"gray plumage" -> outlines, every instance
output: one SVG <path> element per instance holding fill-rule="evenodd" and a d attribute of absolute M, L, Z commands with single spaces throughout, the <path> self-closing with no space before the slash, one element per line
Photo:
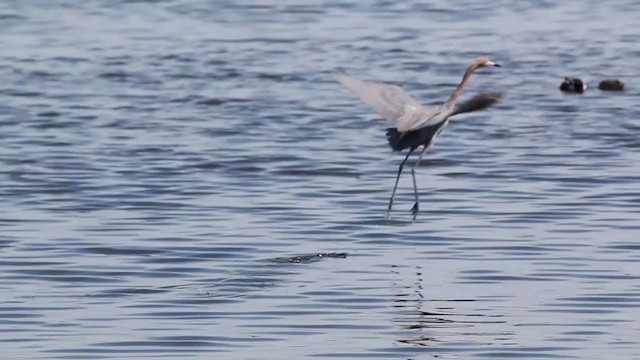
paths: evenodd
<path fill-rule="evenodd" d="M 412 211 L 414 221 L 419 211 L 419 200 L 415 176 L 415 169 L 418 165 L 427 151 L 432 148 L 438 135 L 445 129 L 451 116 L 481 110 L 489 107 L 496 103 L 501 97 L 502 93 L 481 93 L 464 102 L 457 104 L 457 100 L 474 72 L 481 67 L 495 66 L 499 65 L 483 57 L 479 57 L 472 62 L 466 70 L 461 81 L 445 104 L 439 107 L 425 108 L 398 86 L 371 81 L 358 80 L 343 73 L 337 74 L 336 79 L 340 84 L 367 104 L 384 119 L 391 123 L 393 127 L 387 129 L 387 140 L 394 151 L 399 151 L 409 148 L 409 153 L 401 163 L 399 167 L 394 188 L 389 202 L 387 218 L 390 214 L 400 175 L 404 165 L 408 158 L 420 145 L 424 147 L 412 169 L 415 201 Z"/>

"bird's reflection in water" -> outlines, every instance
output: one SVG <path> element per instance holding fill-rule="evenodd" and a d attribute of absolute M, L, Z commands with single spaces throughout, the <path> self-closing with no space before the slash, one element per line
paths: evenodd
<path fill-rule="evenodd" d="M 392 307 L 399 310 L 393 320 L 396 325 L 406 333 L 396 341 L 400 343 L 412 345 L 427 346 L 437 340 L 434 339 L 435 333 L 430 330 L 440 324 L 453 322 L 445 318 L 446 314 L 439 313 L 425 310 L 425 298 L 423 292 L 423 275 L 421 267 L 417 266 L 414 273 L 415 279 L 412 285 L 403 285 L 398 282 L 393 283 L 396 293 L 393 299 Z M 397 266 L 393 266 L 392 271 L 400 276 Z"/>
<path fill-rule="evenodd" d="M 412 272 L 415 278 L 410 285 L 402 284 L 406 275 L 406 271 L 400 271 L 401 266 L 392 266 L 392 272 L 399 275 L 398 279 L 403 279 L 394 282 L 394 288 L 397 294 L 394 294 L 392 306 L 394 310 L 393 322 L 400 329 L 399 337 L 396 341 L 401 344 L 417 346 L 438 346 L 447 341 L 437 338 L 445 336 L 444 332 L 452 336 L 451 332 L 444 329 L 473 327 L 479 323 L 485 323 L 487 319 L 471 321 L 464 319 L 468 317 L 485 318 L 487 314 L 469 313 L 458 313 L 455 309 L 454 303 L 477 301 L 473 299 L 431 299 L 425 298 L 425 293 L 423 286 L 423 270 L 418 265 Z M 427 293 L 436 293 L 433 289 Z M 466 336 L 471 333 L 465 331 Z"/>

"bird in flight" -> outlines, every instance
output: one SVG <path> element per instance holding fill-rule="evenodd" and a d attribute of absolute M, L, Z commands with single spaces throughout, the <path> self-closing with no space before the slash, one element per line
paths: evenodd
<path fill-rule="evenodd" d="M 481 93 L 464 102 L 457 104 L 458 99 L 471 77 L 477 69 L 485 67 L 501 67 L 498 64 L 483 57 L 477 57 L 467 68 L 461 80 L 450 97 L 442 106 L 431 108 L 423 107 L 400 87 L 393 85 L 370 81 L 359 80 L 351 77 L 342 72 L 337 75 L 337 81 L 353 94 L 357 96 L 377 112 L 379 116 L 388 121 L 395 126 L 387 129 L 386 136 L 390 146 L 395 151 L 410 150 L 399 166 L 394 187 L 388 205 L 387 218 L 389 218 L 400 176 L 404 165 L 412 153 L 419 147 L 423 146 L 418 159 L 411 168 L 414 189 L 415 203 L 412 208 L 413 222 L 419 213 L 419 199 L 415 175 L 415 170 L 421 161 L 425 153 L 432 148 L 438 135 L 445 129 L 451 116 L 481 110 L 491 106 L 501 98 L 502 93 Z"/>

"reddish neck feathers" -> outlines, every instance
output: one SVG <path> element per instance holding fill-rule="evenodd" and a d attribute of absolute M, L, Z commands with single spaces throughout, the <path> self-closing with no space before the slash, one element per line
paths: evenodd
<path fill-rule="evenodd" d="M 468 67 L 463 76 L 462 81 L 458 85 L 453 93 L 450 97 L 444 107 L 451 110 L 455 107 L 458 97 L 462 94 L 464 88 L 470 79 L 476 68 L 473 64 Z"/>

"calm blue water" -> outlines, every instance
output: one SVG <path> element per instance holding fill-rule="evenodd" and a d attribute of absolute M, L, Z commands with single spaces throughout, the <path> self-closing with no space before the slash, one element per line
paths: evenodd
<path fill-rule="evenodd" d="M 633 1 L 458 1 L 294 2 L 174 0 L 158 1 L 90 0 L 5 1 L 0 4 L 0 79 L 0 350 L 3 359 L 508 359 L 513 358 L 640 359 L 640 112 L 638 108 L 639 4 Z M 332 81 L 334 68 L 342 67 L 355 77 L 397 83 L 426 105 L 444 103 L 470 60 L 482 54 L 504 65 L 474 76 L 465 96 L 481 91 L 506 91 L 503 101 L 490 110 L 454 119 L 417 173 L 423 208 L 415 224 L 410 223 L 413 192 L 408 171 L 401 181 L 391 222 L 385 220 L 386 205 L 402 155 L 391 153 L 384 136 L 385 122 Z M 582 96 L 560 94 L 557 87 L 565 76 L 581 76 L 591 88 Z M 596 82 L 609 76 L 627 82 L 625 93 L 599 92 Z"/>

